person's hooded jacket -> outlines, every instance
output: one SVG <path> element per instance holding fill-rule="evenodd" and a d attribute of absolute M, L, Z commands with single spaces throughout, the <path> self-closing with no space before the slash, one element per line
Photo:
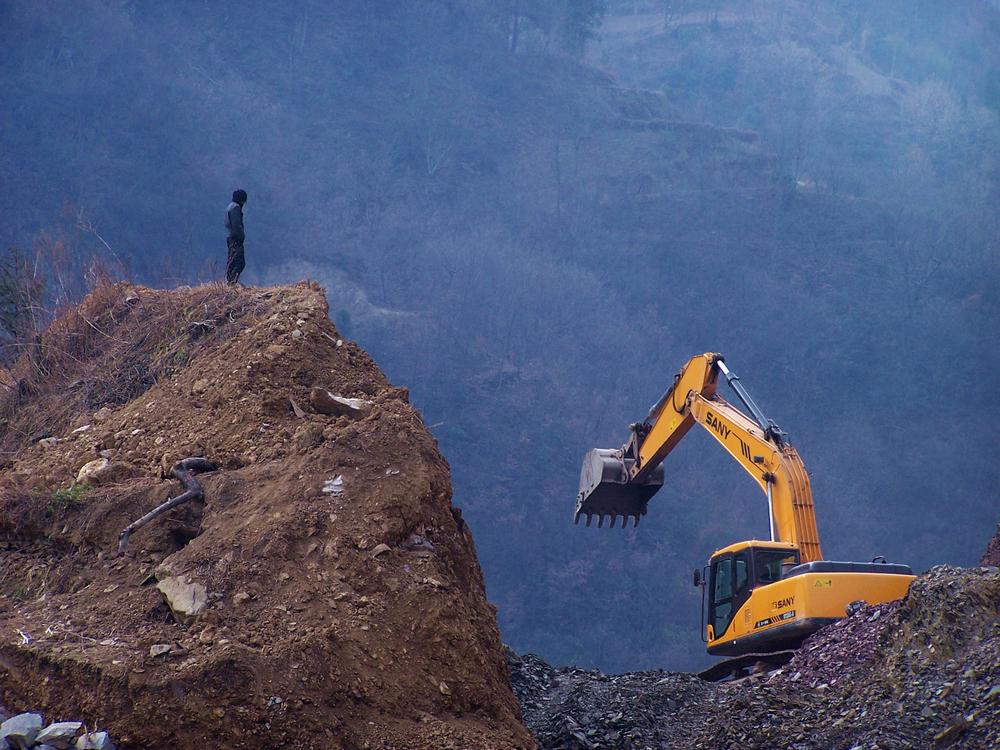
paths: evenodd
<path fill-rule="evenodd" d="M 245 239 L 243 217 L 243 210 L 241 205 L 235 201 L 230 203 L 227 208 L 225 225 L 229 232 L 229 237 L 242 242 Z"/>

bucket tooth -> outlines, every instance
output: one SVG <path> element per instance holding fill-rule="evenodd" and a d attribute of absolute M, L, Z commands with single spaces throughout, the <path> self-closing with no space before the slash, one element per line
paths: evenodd
<path fill-rule="evenodd" d="M 591 526 L 592 518 L 592 514 L 587 514 L 586 522 L 586 526 L 589 527 Z"/>
<path fill-rule="evenodd" d="M 603 526 L 604 518 L 604 514 L 600 514 L 599 516 L 598 514 L 598 528 L 604 527 Z"/>
<path fill-rule="evenodd" d="M 574 524 L 577 525 L 579 524 L 581 513 L 580 511 L 576 511 L 574 514 Z"/>
<path fill-rule="evenodd" d="M 610 523 L 609 528 L 614 528 L 617 518 L 616 514 L 612 514 Z"/>

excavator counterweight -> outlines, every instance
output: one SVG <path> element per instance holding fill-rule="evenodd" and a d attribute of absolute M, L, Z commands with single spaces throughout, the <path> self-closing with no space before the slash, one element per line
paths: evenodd
<path fill-rule="evenodd" d="M 584 458 L 581 472 L 579 489 L 574 517 L 576 524 L 585 515 L 588 527 L 595 515 L 598 519 L 598 526 L 602 526 L 606 517 L 610 517 L 610 526 L 614 527 L 617 518 L 621 516 L 623 529 L 628 523 L 629 517 L 634 518 L 634 526 L 638 525 L 641 516 L 645 515 L 648 501 L 664 483 L 664 472 L 662 464 L 647 478 L 638 483 L 630 481 L 628 469 L 621 450 L 599 448 L 588 451 Z"/>

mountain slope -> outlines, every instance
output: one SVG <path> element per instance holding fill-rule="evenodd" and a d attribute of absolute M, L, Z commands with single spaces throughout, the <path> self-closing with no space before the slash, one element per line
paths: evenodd
<path fill-rule="evenodd" d="M 339 337 L 319 287 L 303 285 L 261 289 L 235 289 L 213 286 L 164 291 L 123 285 L 101 287 L 55 322 L 11 371 L 17 384 L 6 393 L 0 441 L 5 457 L 0 482 L 0 628 L 6 635 L 0 643 L 0 701 L 12 710 L 38 709 L 105 725 L 125 748 L 180 746 L 350 748 L 529 747 L 507 679 L 494 612 L 487 603 L 470 532 L 452 504 L 448 468 L 403 389 L 392 387 L 365 352 Z M 180 458 L 204 455 L 219 469 L 199 475 L 205 499 L 180 506 L 132 535 L 125 557 L 117 555 L 118 535 L 125 526 L 179 491 L 177 481 L 161 478 Z M 354 400 L 360 414 L 329 415 L 310 404 L 315 386 Z M 83 466 L 90 466 L 92 479 L 77 480 Z"/>

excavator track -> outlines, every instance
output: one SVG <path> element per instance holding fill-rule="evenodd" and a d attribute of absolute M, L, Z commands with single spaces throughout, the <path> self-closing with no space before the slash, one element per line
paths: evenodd
<path fill-rule="evenodd" d="M 795 653 L 794 649 L 769 653 L 751 653 L 723 660 L 698 673 L 698 677 L 706 681 L 715 682 L 740 679 L 749 675 L 769 672 L 788 664 Z"/>

